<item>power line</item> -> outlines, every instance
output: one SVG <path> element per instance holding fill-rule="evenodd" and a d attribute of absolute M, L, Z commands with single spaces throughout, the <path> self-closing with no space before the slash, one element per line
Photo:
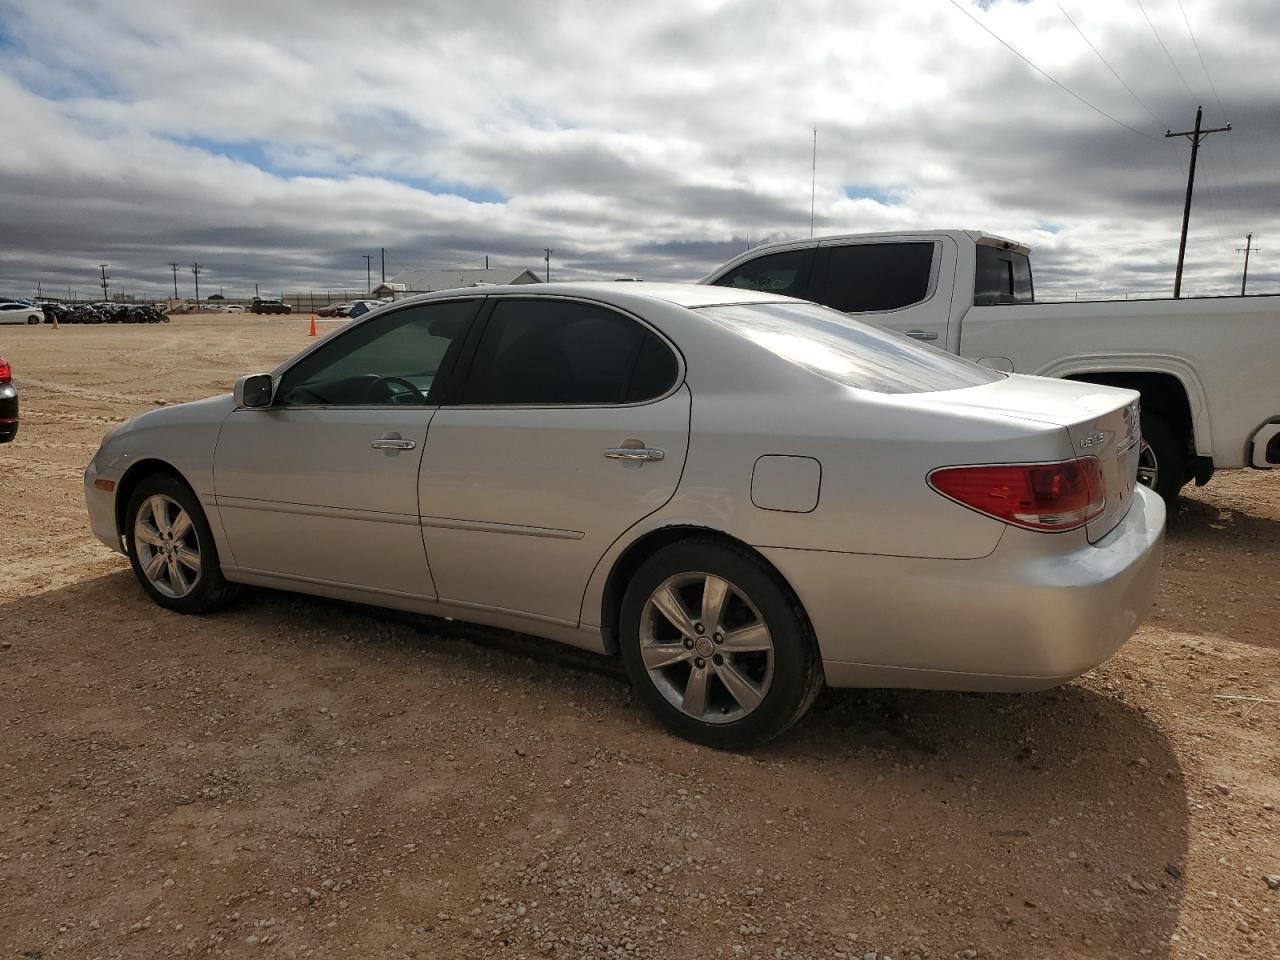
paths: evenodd
<path fill-rule="evenodd" d="M 1225 107 L 1212 80 L 1203 57 L 1181 0 L 1177 0 L 1179 8 L 1203 72 L 1213 94 L 1216 102 L 1225 120 L 1228 116 L 1228 112 Z"/>
<path fill-rule="evenodd" d="M 1159 138 L 1144 132 L 1118 119 L 1076 93 L 1037 65 L 996 34 L 956 0 L 948 0 L 952 5 L 1034 70 L 1079 102 L 1114 123 L 1145 139 L 1159 142 Z"/>
<path fill-rule="evenodd" d="M 1124 80 L 1084 33 L 1074 20 L 1061 5 L 1054 0 L 1059 10 L 1084 41 L 1117 80 L 1143 109 L 1160 125 L 1169 128 L 1168 122 L 1157 115 L 1136 93 Z"/>
<path fill-rule="evenodd" d="M 1190 87 L 1177 65 L 1142 4 L 1142 0 L 1135 0 L 1147 23 L 1173 69 L 1189 95 L 1195 100 L 1196 96 Z"/>
<path fill-rule="evenodd" d="M 1224 119 L 1229 121 L 1229 114 L 1218 92 L 1209 72 L 1183 4 L 1182 0 L 1178 0 L 1178 5 L 1204 75 Z M 1228 140 L 1228 151 L 1231 162 L 1233 177 L 1237 192 L 1241 191 L 1241 186 L 1235 149 L 1233 140 Z"/>

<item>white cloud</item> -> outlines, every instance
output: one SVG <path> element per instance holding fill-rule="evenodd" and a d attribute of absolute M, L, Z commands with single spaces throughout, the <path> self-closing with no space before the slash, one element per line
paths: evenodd
<path fill-rule="evenodd" d="M 363 283 L 362 254 L 386 245 L 390 268 L 499 262 L 536 267 L 544 245 L 556 248 L 556 275 L 695 278 L 751 240 L 808 233 L 811 128 L 820 128 L 815 220 L 820 233 L 951 226 L 981 227 L 1034 245 L 1041 294 L 1167 292 L 1171 286 L 1188 150 L 1186 141 L 1165 141 L 1161 123 L 1187 128 L 1199 99 L 1210 125 L 1224 122 L 1174 1 L 1145 4 L 1195 96 L 1186 91 L 1135 5 L 1061 2 L 1143 102 L 1126 92 L 1050 0 L 968 6 L 983 23 L 1085 99 L 1154 138 L 1146 139 L 1105 120 L 1038 75 L 947 2 L 892 4 L 839 0 L 665 0 L 631 4 L 474 2 L 469 4 L 92 2 L 0 0 L 0 120 L 21 142 L 0 153 L 0 292 L 29 293 L 36 281 L 89 288 L 97 263 L 111 262 L 118 286 L 141 293 L 166 290 L 169 260 L 200 260 L 226 292 Z M 1202 151 L 1185 288 L 1193 293 L 1230 292 L 1238 282 L 1237 247 L 1246 231 L 1280 237 L 1275 199 L 1280 176 L 1270 160 L 1280 128 L 1276 23 L 1266 0 L 1183 0 L 1235 133 L 1211 137 Z M 1250 269 L 1255 290 L 1278 288 L 1280 273 L 1264 239 Z"/>

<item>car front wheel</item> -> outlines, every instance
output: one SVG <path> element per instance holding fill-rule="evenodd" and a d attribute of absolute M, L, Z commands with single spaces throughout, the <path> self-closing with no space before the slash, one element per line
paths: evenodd
<path fill-rule="evenodd" d="M 126 515 L 126 536 L 130 560 L 135 575 L 145 591 L 159 605 L 181 613 L 205 612 L 228 601 L 238 588 L 224 579 L 220 570 L 216 546 L 206 517 L 194 493 L 174 476 L 157 474 L 144 479 L 131 495 Z"/>
<path fill-rule="evenodd" d="M 662 548 L 641 566 L 626 589 L 620 619 L 620 646 L 625 668 L 637 695 L 671 731 L 695 742 L 722 749 L 742 749 L 759 745 L 785 732 L 804 715 L 822 686 L 822 671 L 810 625 L 797 600 L 758 556 L 713 539 L 693 539 Z"/>

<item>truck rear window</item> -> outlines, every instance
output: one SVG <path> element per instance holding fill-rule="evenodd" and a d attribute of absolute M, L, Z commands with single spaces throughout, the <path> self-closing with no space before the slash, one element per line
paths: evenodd
<path fill-rule="evenodd" d="M 900 394 L 950 390 L 986 384 L 1002 379 L 1002 374 L 889 331 L 882 330 L 825 307 L 800 303 L 756 303 L 702 307 L 698 312 L 771 353 L 810 372 L 849 387 L 888 394 Z"/>
<path fill-rule="evenodd" d="M 1034 303 L 1034 292 L 1030 263 L 1027 255 L 980 243 L 976 247 L 977 258 L 974 295 L 974 306 Z"/>

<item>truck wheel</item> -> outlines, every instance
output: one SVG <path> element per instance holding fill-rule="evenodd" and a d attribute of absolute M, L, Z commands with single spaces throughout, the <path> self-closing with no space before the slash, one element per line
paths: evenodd
<path fill-rule="evenodd" d="M 1138 482 L 1154 490 L 1172 507 L 1182 487 L 1186 482 L 1186 454 L 1183 445 L 1172 429 L 1156 415 L 1143 411 L 1141 417 L 1142 446 L 1139 458 L 1138 473 Z"/>

